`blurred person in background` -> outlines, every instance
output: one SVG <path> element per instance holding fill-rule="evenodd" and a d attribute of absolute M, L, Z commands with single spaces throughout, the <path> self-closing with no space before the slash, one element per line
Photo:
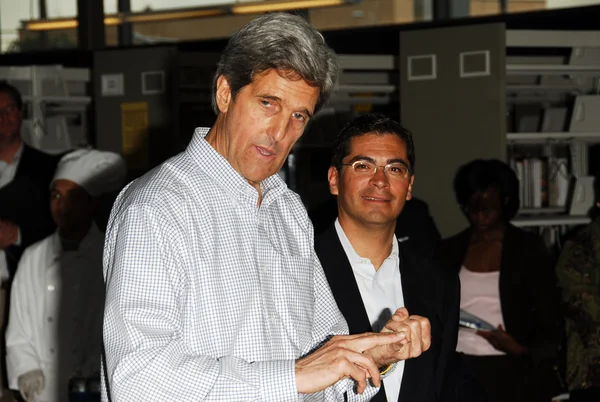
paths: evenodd
<path fill-rule="evenodd" d="M 495 160 L 475 160 L 459 168 L 454 181 L 454 189 L 458 203 L 471 224 L 467 229 L 442 242 L 440 257 L 443 264 L 459 274 L 461 282 L 461 309 L 475 315 L 497 328 L 490 331 L 476 331 L 466 328 L 459 328 L 457 348 L 463 368 L 478 381 L 492 402 L 547 401 L 558 392 L 556 374 L 553 370 L 560 336 L 559 296 L 557 290 L 553 259 L 540 236 L 513 226 L 510 222 L 517 212 L 519 204 L 518 179 L 508 164 Z"/>
<path fill-rule="evenodd" d="M 12 287 L 9 320 L 6 336 L 7 352 L 7 370 L 10 389 L 18 390 L 24 401 L 63 402 L 68 400 L 68 380 L 74 376 L 99 376 L 104 298 L 104 284 L 102 274 L 102 258 L 104 235 L 93 222 L 100 195 L 120 189 L 126 173 L 124 159 L 114 153 L 83 149 L 66 154 L 60 161 L 51 184 L 50 211 L 58 229 L 55 233 L 26 249 L 20 262 Z"/>
<path fill-rule="evenodd" d="M 25 144 L 21 136 L 21 130 L 24 108 L 22 97 L 18 89 L 5 81 L 0 81 L 0 283 L 0 333 L 4 334 L 6 316 L 8 312 L 8 292 L 11 280 L 14 276 L 19 260 L 25 248 L 51 234 L 55 228 L 48 206 L 49 184 L 60 156 L 49 155 Z M 0 396 L 6 386 L 4 378 L 5 366 L 5 346 L 3 342 L 0 348 Z"/>
<path fill-rule="evenodd" d="M 597 175 L 594 183 L 595 197 L 595 203 L 591 211 L 592 222 L 580 230 L 566 242 L 562 250 L 557 264 L 556 271 L 559 286 L 562 291 L 562 301 L 565 313 L 566 334 L 566 367 L 565 380 L 570 396 L 569 400 L 575 402 L 600 401 L 600 175 Z"/>

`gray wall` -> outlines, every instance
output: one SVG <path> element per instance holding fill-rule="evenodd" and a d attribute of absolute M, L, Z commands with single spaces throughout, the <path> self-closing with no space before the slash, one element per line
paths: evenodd
<path fill-rule="evenodd" d="M 414 133 L 416 152 L 416 169 L 414 195 L 426 201 L 443 237 L 447 237 L 466 227 L 467 223 L 456 202 L 452 188 L 452 182 L 457 169 L 460 165 L 477 158 L 496 158 L 505 161 L 506 149 L 505 59 L 505 28 L 503 24 L 487 24 L 459 27 L 409 31 L 400 33 L 400 112 L 402 123 Z M 460 52 L 482 51 L 490 50 L 489 75 L 460 78 Z M 408 56 L 435 54 L 437 63 L 435 79 L 408 80 Z M 422 60 L 414 65 L 417 71 L 422 73 Z"/>
<path fill-rule="evenodd" d="M 167 46 L 129 49 L 119 49 L 99 51 L 95 53 L 93 73 L 96 116 L 96 148 L 122 153 L 121 103 L 134 102 L 148 102 L 148 148 L 149 160 L 146 168 L 150 168 L 158 164 L 173 154 L 177 148 L 177 144 L 179 136 L 177 121 L 174 113 L 176 109 L 175 99 L 174 65 L 176 61 L 176 48 Z M 165 71 L 165 92 L 157 94 L 142 94 L 142 73 L 148 71 Z M 102 96 L 102 75 L 123 73 L 124 79 L 124 90 L 123 95 L 115 96 Z M 145 169 L 135 166 L 131 174 L 140 173 Z"/>

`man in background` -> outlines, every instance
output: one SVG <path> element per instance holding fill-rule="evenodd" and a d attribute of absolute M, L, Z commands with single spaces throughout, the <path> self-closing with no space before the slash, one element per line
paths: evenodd
<path fill-rule="evenodd" d="M 55 233 L 27 248 L 22 257 L 12 285 L 9 321 L 6 334 L 7 352 L 7 370 L 10 388 L 18 391 L 25 401 L 63 402 L 68 400 L 68 382 L 71 377 L 99 378 L 103 311 L 104 305 L 104 284 L 102 274 L 102 258 L 104 235 L 94 222 L 101 196 L 121 188 L 126 172 L 124 160 L 117 154 L 86 149 L 81 149 L 65 155 L 59 163 L 51 187 L 50 211 L 58 229 Z"/>
<path fill-rule="evenodd" d="M 21 137 L 21 125 L 23 117 L 23 101 L 19 90 L 5 81 L 0 81 L 0 281 L 1 285 L 0 296 L 0 332 L 4 335 L 7 293 L 10 287 L 11 279 L 14 275 L 20 258 L 25 248 L 49 235 L 55 228 L 51 218 L 48 203 L 48 188 L 57 163 L 60 157 L 46 154 L 31 147 L 24 143 Z M 0 349 L 0 389 L 6 386 L 4 378 L 4 342 Z"/>
<path fill-rule="evenodd" d="M 457 385 L 448 374 L 457 341 L 460 293 L 458 275 L 445 273 L 429 258 L 423 256 L 408 243 L 395 236 L 396 222 L 407 201 L 411 199 L 414 180 L 415 152 L 411 133 L 395 121 L 379 114 L 366 114 L 348 123 L 338 135 L 334 143 L 331 164 L 328 173 L 330 192 L 337 197 L 338 217 L 328 228 L 315 237 L 315 248 L 336 301 L 349 326 L 351 334 L 382 330 L 395 310 L 406 308 L 413 314 L 427 318 L 431 326 L 432 345 L 428 352 L 416 358 L 398 362 L 383 381 L 383 386 L 372 401 L 403 401 L 420 402 L 451 401 L 457 398 Z"/>

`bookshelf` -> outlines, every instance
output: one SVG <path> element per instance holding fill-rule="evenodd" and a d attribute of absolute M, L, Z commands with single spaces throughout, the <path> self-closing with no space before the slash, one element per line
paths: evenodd
<path fill-rule="evenodd" d="M 510 163 L 512 159 L 538 158 L 541 162 L 553 158 L 561 163 L 554 164 L 567 179 L 562 183 L 560 202 L 548 202 L 549 184 L 536 202 L 523 204 L 513 223 L 531 230 L 565 232 L 575 225 L 584 224 L 588 221 L 582 208 L 572 209 L 571 178 L 585 179 L 593 162 L 589 150 L 600 142 L 600 103 L 594 104 L 600 97 L 600 31 L 583 30 L 575 31 L 556 30 L 549 26 L 547 30 L 508 29 L 509 24 L 492 22 L 466 26 L 425 28 L 400 33 L 399 61 L 401 121 L 413 131 L 417 158 L 414 195 L 426 201 L 443 237 L 450 236 L 465 228 L 467 222 L 456 202 L 452 185 L 457 168 L 474 159 L 499 159 Z M 416 78 L 410 74 L 416 71 L 420 73 Z M 522 123 L 518 123 L 522 116 L 528 117 Z M 578 102 L 584 106 L 578 109 Z"/>
<path fill-rule="evenodd" d="M 541 232 L 550 227 L 559 228 L 564 232 L 567 228 L 588 223 L 589 219 L 581 209 L 570 208 L 574 198 L 574 182 L 590 174 L 588 167 L 589 145 L 600 143 L 600 122 L 593 117 L 599 112 L 600 66 L 600 48 L 597 43 L 590 46 L 600 33 L 587 31 L 573 32 L 539 31 L 506 32 L 506 78 L 507 114 L 512 118 L 507 123 L 507 161 L 516 172 L 520 180 L 521 207 L 518 216 L 512 221 L 515 226 L 537 228 Z M 584 198 L 583 203 L 590 201 Z"/>

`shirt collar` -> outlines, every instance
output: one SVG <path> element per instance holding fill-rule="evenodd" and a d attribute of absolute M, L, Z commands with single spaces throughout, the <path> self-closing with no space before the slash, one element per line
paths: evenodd
<path fill-rule="evenodd" d="M 4 161 L 0 161 L 0 166 L 4 166 L 4 167 L 13 165 L 17 166 L 21 158 L 23 151 L 24 147 L 24 143 L 22 140 L 20 147 L 19 147 L 14 155 L 11 163 L 7 163 Z"/>
<path fill-rule="evenodd" d="M 21 158 L 23 151 L 24 147 L 24 143 L 25 142 L 21 141 L 21 144 L 14 156 L 13 159 L 12 164 L 13 164 L 17 165 L 19 162 Z"/>
<path fill-rule="evenodd" d="M 232 167 L 230 163 L 209 144 L 205 138 L 210 130 L 208 127 L 200 127 L 195 129 L 195 133 L 186 151 L 186 152 L 202 171 L 210 177 L 226 191 L 236 198 L 241 198 L 252 202 L 255 207 L 258 201 L 258 193 L 254 187 Z M 263 198 L 262 203 L 264 205 L 268 204 L 280 194 L 287 189 L 287 185 L 277 173 L 263 180 L 260 184 Z"/>
<path fill-rule="evenodd" d="M 351 264 L 372 264 L 370 260 L 362 257 L 357 254 L 348 238 L 347 237 L 343 229 L 339 223 L 339 219 L 337 217 L 334 225 L 339 238 L 341 243 L 348 258 Z M 396 237 L 394 233 L 392 244 L 392 250 L 390 255 L 385 259 L 393 259 L 398 258 L 399 252 L 398 242 Z"/>

